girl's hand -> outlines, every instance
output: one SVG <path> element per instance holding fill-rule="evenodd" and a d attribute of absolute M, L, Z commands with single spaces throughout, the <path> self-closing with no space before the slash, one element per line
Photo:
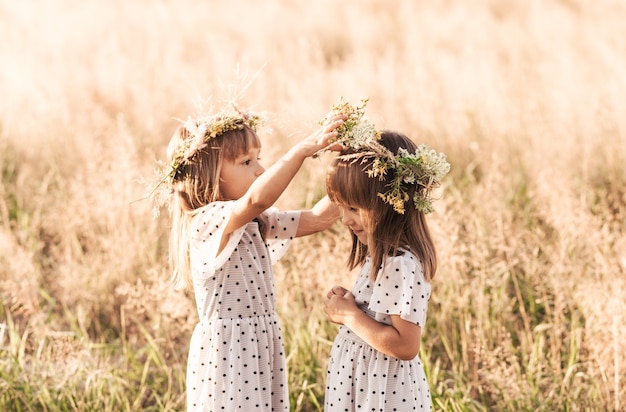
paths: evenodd
<path fill-rule="evenodd" d="M 327 293 L 324 310 L 329 321 L 337 324 L 344 325 L 363 340 L 376 349 L 384 353 L 402 360 L 410 360 L 416 357 L 420 349 L 421 327 L 415 323 L 402 319 L 400 315 L 390 315 L 391 324 L 384 324 L 370 317 L 357 306 L 355 299 L 351 292 L 340 286 L 335 286 Z"/>
<path fill-rule="evenodd" d="M 327 295 L 327 299 L 330 299 L 333 295 L 344 296 L 348 291 L 347 289 L 341 286 L 333 286 Z"/>
<path fill-rule="evenodd" d="M 329 117 L 319 129 L 303 140 L 296 145 L 295 148 L 306 157 L 312 156 L 319 151 L 323 149 L 328 150 L 338 151 L 342 150 L 342 146 L 338 144 L 332 144 L 333 139 L 337 138 L 338 134 L 337 130 L 343 123 L 343 121 L 348 117 L 344 114 L 338 114 Z"/>
<path fill-rule="evenodd" d="M 336 323 L 342 325 L 345 323 L 348 318 L 353 316 L 360 311 L 356 304 L 355 298 L 351 292 L 344 288 L 339 286 L 336 286 L 331 289 L 327 295 L 327 298 L 324 303 L 324 310 L 330 322 Z"/>

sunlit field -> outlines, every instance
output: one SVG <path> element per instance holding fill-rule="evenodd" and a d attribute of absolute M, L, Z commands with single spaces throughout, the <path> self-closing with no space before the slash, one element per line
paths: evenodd
<path fill-rule="evenodd" d="M 269 164 L 314 129 L 340 95 L 355 103 L 368 96 L 367 116 L 381 128 L 394 129 L 447 154 L 452 169 L 429 220 L 440 258 L 421 348 L 436 411 L 626 411 L 626 3 L 618 0 L 294 1 L 0 0 L 0 411 L 179 411 L 185 408 L 184 376 L 189 339 L 197 317 L 192 295 L 174 291 L 168 283 L 167 248 L 169 222 L 166 209 L 155 219 L 146 186 L 179 120 L 194 112 L 198 98 L 217 103 L 238 93 L 239 105 L 267 114 L 271 130 L 261 131 L 263 163 Z M 278 304 L 287 351 L 292 411 L 322 411 L 327 359 L 337 327 L 325 320 L 321 299 L 334 283 L 351 288 L 355 274 L 345 268 L 350 236 L 339 222 L 328 231 L 295 241 L 286 257 L 275 265 Z M 308 208 L 324 194 L 323 177 L 332 153 L 308 161 L 277 204 L 281 208 Z"/>

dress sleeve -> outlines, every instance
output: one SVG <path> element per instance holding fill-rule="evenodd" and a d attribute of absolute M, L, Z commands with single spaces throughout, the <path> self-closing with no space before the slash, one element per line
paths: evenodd
<path fill-rule="evenodd" d="M 268 232 L 266 238 L 266 242 L 272 262 L 276 262 L 282 258 L 286 252 L 296 234 L 300 218 L 300 211 L 288 211 L 280 212 L 277 208 L 273 207 L 268 209 L 264 212 L 268 225 Z"/>
<path fill-rule="evenodd" d="M 246 227 L 245 225 L 237 229 L 230 234 L 228 243 L 218 256 L 217 253 L 224 231 L 232 213 L 234 202 L 230 201 L 226 202 L 215 202 L 208 205 L 201 209 L 192 221 L 191 227 L 190 256 L 191 267 L 194 277 L 198 276 L 201 279 L 206 279 L 214 274 L 217 269 L 222 266 L 235 249 Z"/>
<path fill-rule="evenodd" d="M 389 315 L 399 315 L 402 319 L 414 323 L 423 328 L 426 321 L 428 303 L 431 291 L 431 284 L 425 280 L 421 264 L 418 259 L 411 254 L 406 252 L 401 256 L 388 258 L 383 269 L 378 275 L 373 287 L 373 291 L 369 306 L 371 310 Z"/>

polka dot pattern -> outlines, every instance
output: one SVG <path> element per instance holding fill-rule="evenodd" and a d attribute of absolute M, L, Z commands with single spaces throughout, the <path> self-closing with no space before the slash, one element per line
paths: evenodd
<path fill-rule="evenodd" d="M 289 401 L 286 366 L 281 328 L 275 309 L 275 291 L 272 263 L 281 258 L 295 235 L 299 221 L 300 212 L 281 212 L 273 208 L 265 212 L 269 230 L 264 243 L 256 222 L 251 222 L 232 233 L 225 248 L 217 255 L 220 240 L 231 213 L 233 202 L 215 202 L 200 210 L 192 222 L 192 237 L 190 245 L 190 256 L 196 303 L 200 320 L 192 335 L 188 360 L 186 385 L 188 411 L 289 411 Z"/>
<path fill-rule="evenodd" d="M 325 398 L 325 411 L 432 411 L 432 405 L 430 392 L 421 360 L 417 357 L 409 361 L 401 360 L 378 351 L 365 342 L 345 326 L 341 326 L 332 346 L 327 374 Z M 364 264 L 352 290 L 358 306 L 369 316 L 384 324 L 391 324 L 390 315 L 399 315 L 403 319 L 424 327 L 431 290 L 431 284 L 425 280 L 419 260 L 407 250 L 402 255 L 388 258 L 382 271 L 379 271 L 376 281 L 372 282 L 369 278 L 371 263 L 369 259 Z"/>

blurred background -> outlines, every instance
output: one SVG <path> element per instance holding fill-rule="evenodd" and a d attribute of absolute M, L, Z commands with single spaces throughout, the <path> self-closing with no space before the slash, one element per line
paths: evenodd
<path fill-rule="evenodd" d="M 0 0 L 0 411 L 176 411 L 185 409 L 184 374 L 190 333 L 197 319 L 192 295 L 171 289 L 167 264 L 168 211 L 154 218 L 146 187 L 179 120 L 195 112 L 197 100 L 219 101 L 234 96 L 246 108 L 267 113 L 270 129 L 262 132 L 264 164 L 270 165 L 295 142 L 315 130 L 330 107 L 341 96 L 354 103 L 368 97 L 367 116 L 381 128 L 395 129 L 446 154 L 453 167 L 429 221 L 440 260 L 419 355 L 426 366 L 435 411 L 622 411 L 626 409 L 626 44 L 626 3 L 619 0 L 343 0 L 204 1 L 200 0 Z M 322 411 L 327 358 L 337 327 L 325 321 L 321 298 L 332 284 L 352 285 L 355 275 L 344 267 L 350 245 L 347 231 L 338 223 L 324 233 L 295 241 L 288 255 L 275 266 L 278 300 L 288 359 L 292 411 Z M 277 204 L 281 208 L 309 207 L 324 194 L 323 174 L 332 154 L 309 160 Z"/>

